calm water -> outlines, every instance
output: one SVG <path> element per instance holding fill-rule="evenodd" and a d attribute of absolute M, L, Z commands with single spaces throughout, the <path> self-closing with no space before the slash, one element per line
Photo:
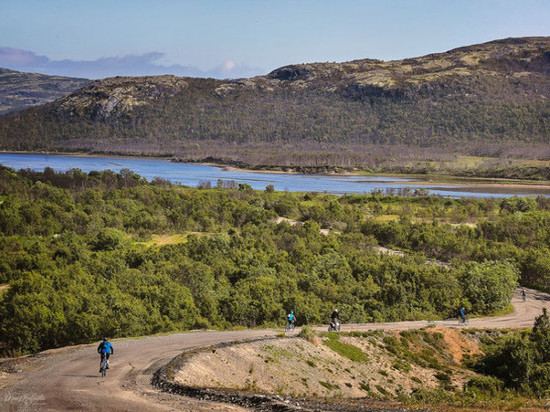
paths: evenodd
<path fill-rule="evenodd" d="M 336 194 L 355 193 L 368 193 L 378 189 L 384 191 L 392 189 L 396 190 L 407 188 L 415 189 L 420 188 L 428 189 L 429 193 L 450 197 L 499 197 L 517 195 L 536 195 L 542 193 L 533 191 L 518 192 L 511 188 L 504 191 L 500 188 L 498 193 L 478 192 L 468 191 L 472 188 L 438 184 L 409 184 L 410 179 L 379 176 L 344 176 L 302 175 L 229 171 L 223 168 L 205 165 L 181 163 L 175 163 L 162 159 L 125 158 L 109 157 L 84 157 L 60 155 L 0 153 L 0 164 L 16 169 L 29 169 L 41 171 L 46 167 L 50 167 L 57 171 L 64 171 L 74 168 L 87 172 L 94 170 L 99 171 L 109 169 L 117 172 L 123 169 L 129 169 L 149 180 L 158 177 L 188 186 L 195 187 L 204 182 L 210 182 L 214 187 L 219 180 L 250 184 L 254 189 L 262 190 L 271 183 L 277 191 L 314 192 L 327 192 Z"/>

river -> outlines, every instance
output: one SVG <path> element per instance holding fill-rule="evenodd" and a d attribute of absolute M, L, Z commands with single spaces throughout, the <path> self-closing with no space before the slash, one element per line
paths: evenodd
<path fill-rule="evenodd" d="M 537 195 L 550 196 L 550 191 L 527 186 L 523 187 L 500 185 L 496 188 L 471 185 L 456 185 L 433 183 L 418 183 L 418 178 L 413 182 L 411 178 L 401 177 L 350 175 L 311 175 L 259 172 L 237 171 L 215 166 L 189 163 L 176 163 L 166 159 L 121 157 L 76 156 L 65 155 L 8 153 L 0 153 L 0 164 L 15 169 L 28 169 L 41 171 L 48 166 L 57 171 L 65 171 L 75 168 L 88 172 L 95 170 L 99 171 L 108 169 L 117 172 L 123 169 L 129 169 L 149 180 L 157 177 L 187 186 L 196 187 L 207 182 L 215 187 L 219 180 L 226 182 L 247 183 L 254 189 L 263 190 L 268 185 L 273 185 L 275 190 L 297 192 L 325 192 L 335 194 L 370 193 L 375 190 L 397 194 L 405 190 L 425 189 L 429 194 L 455 198 L 462 197 L 499 197 Z"/>

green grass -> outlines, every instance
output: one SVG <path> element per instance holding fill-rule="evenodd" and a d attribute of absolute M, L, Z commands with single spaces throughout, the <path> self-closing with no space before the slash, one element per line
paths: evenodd
<path fill-rule="evenodd" d="M 337 339 L 330 339 L 330 338 L 322 343 L 340 355 L 351 360 L 355 362 L 367 362 L 369 359 L 367 354 L 363 352 L 360 348 L 353 345 L 341 342 Z"/>
<path fill-rule="evenodd" d="M 388 396 L 391 394 L 388 391 L 381 386 L 379 385 L 375 385 L 375 387 L 380 394 L 384 396 Z"/>
<path fill-rule="evenodd" d="M 309 366 L 313 368 L 316 368 L 317 366 L 314 362 L 310 360 L 306 360 L 305 363 Z"/>
<path fill-rule="evenodd" d="M 327 382 L 321 381 L 319 381 L 319 384 L 329 390 L 334 390 L 339 389 L 339 386 L 335 384 L 334 385 Z"/>
<path fill-rule="evenodd" d="M 380 215 L 373 217 L 374 220 L 382 223 L 394 221 L 399 219 L 401 217 L 398 215 L 394 214 L 391 214 L 387 215 Z"/>
<path fill-rule="evenodd" d="M 212 236 L 214 233 L 198 232 L 188 231 L 183 233 L 167 235 L 163 234 L 155 234 L 151 235 L 151 239 L 147 241 L 138 243 L 143 244 L 148 247 L 155 246 L 162 246 L 166 245 L 175 244 L 186 243 L 188 238 L 190 235 L 203 236 Z"/>
<path fill-rule="evenodd" d="M 500 316 L 509 314 L 513 313 L 514 309 L 513 305 L 510 302 L 506 307 L 498 311 L 492 312 L 487 316 Z"/>

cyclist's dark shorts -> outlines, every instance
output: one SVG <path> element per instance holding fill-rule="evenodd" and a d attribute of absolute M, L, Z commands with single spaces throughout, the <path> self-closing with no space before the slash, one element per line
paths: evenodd
<path fill-rule="evenodd" d="M 103 353 L 102 351 L 101 356 L 101 360 L 102 362 L 106 355 L 107 360 L 109 359 L 110 355 L 110 353 Z"/>

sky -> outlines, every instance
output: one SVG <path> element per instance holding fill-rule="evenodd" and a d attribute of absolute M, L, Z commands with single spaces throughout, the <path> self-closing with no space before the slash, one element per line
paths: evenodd
<path fill-rule="evenodd" d="M 365 58 L 393 60 L 445 51 L 458 47 L 509 37 L 550 36 L 550 0 L 243 0 L 0 0 L 0 67 L 21 71 L 89 78 L 101 78 L 119 75 L 149 75 L 170 74 L 201 77 L 234 78 L 264 74 L 287 64 L 315 62 L 339 62 Z"/>

